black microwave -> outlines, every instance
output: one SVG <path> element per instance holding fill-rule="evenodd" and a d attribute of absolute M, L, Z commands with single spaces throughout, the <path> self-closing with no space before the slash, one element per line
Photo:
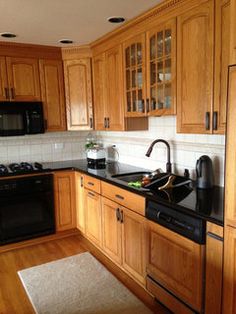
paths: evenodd
<path fill-rule="evenodd" d="M 0 136 L 13 136 L 31 134 L 45 133 L 44 124 L 43 111 L 42 102 L 0 102 Z"/>

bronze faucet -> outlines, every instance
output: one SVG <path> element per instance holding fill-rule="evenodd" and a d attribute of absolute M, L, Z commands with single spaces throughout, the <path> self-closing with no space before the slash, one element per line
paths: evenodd
<path fill-rule="evenodd" d="M 167 156 L 166 171 L 167 173 L 171 173 L 171 169 L 170 154 L 170 146 L 168 142 L 162 139 L 156 139 L 158 140 L 154 140 L 151 144 L 147 151 L 146 156 L 149 157 L 150 157 L 152 151 L 155 144 L 159 142 L 161 142 L 165 144 L 167 148 Z"/>

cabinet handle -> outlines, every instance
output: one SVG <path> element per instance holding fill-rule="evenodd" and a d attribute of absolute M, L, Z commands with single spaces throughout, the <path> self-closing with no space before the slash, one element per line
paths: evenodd
<path fill-rule="evenodd" d="M 120 222 L 123 223 L 124 221 L 123 209 L 122 211 L 121 209 L 120 216 Z"/>
<path fill-rule="evenodd" d="M 107 128 L 107 118 L 105 116 L 104 121 L 104 128 Z"/>
<path fill-rule="evenodd" d="M 83 183 L 83 179 L 84 181 L 83 176 L 81 176 L 80 179 L 80 185 L 82 188 L 84 184 Z"/>
<path fill-rule="evenodd" d="M 120 211 L 118 207 L 116 210 L 116 216 L 118 222 L 120 219 Z"/>
<path fill-rule="evenodd" d="M 110 121 L 108 116 L 107 121 L 107 128 L 110 128 Z"/>
<path fill-rule="evenodd" d="M 8 88 L 4 88 L 5 92 L 5 95 L 6 99 L 9 99 L 9 89 Z"/>
<path fill-rule="evenodd" d="M 44 123 L 44 128 L 47 129 L 48 123 L 47 125 L 47 120 L 45 118 Z"/>
<path fill-rule="evenodd" d="M 94 183 L 92 182 L 88 182 L 88 185 L 93 186 L 94 186 Z"/>
<path fill-rule="evenodd" d="M 116 194 L 115 197 L 119 199 L 124 200 L 124 197 L 118 194 Z"/>
<path fill-rule="evenodd" d="M 90 122 L 90 129 L 93 129 L 93 118 L 91 116 L 89 120 Z"/>
<path fill-rule="evenodd" d="M 93 197 L 95 197 L 95 194 L 89 191 L 88 194 L 89 195 Z"/>
<path fill-rule="evenodd" d="M 150 110 L 149 105 L 149 99 L 147 97 L 146 102 L 146 106 L 147 114 Z"/>
<path fill-rule="evenodd" d="M 14 88 L 12 88 L 10 89 L 11 93 L 11 99 L 14 99 L 15 97 Z"/>
<path fill-rule="evenodd" d="M 219 112 L 215 111 L 213 113 L 213 130 L 217 130 L 217 123 L 218 117 L 218 113 Z"/>
<path fill-rule="evenodd" d="M 206 130 L 210 130 L 210 112 L 206 112 L 205 117 L 205 126 Z"/>
<path fill-rule="evenodd" d="M 142 112 L 145 113 L 145 102 L 143 98 L 142 101 Z"/>

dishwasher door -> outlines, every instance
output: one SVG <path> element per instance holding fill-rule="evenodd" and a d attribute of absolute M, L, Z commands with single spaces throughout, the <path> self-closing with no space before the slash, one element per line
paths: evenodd
<path fill-rule="evenodd" d="M 204 267 L 205 245 L 201 245 L 174 232 L 152 221 L 147 221 L 147 273 L 150 278 L 165 290 L 176 297 L 197 312 L 201 312 L 202 306 L 203 283 Z M 159 296 L 152 291 L 149 292 L 153 293 L 158 299 Z"/>

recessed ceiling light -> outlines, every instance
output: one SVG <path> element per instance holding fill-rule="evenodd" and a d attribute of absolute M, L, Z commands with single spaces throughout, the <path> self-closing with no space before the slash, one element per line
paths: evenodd
<path fill-rule="evenodd" d="M 125 21 L 125 18 L 124 17 L 116 16 L 112 16 L 114 17 L 110 17 L 106 20 L 108 20 L 108 22 L 113 23 L 121 23 Z"/>
<path fill-rule="evenodd" d="M 9 32 L 4 32 L 0 34 L 2 36 L 0 37 L 9 38 L 15 38 L 16 36 L 16 34 Z"/>
<path fill-rule="evenodd" d="M 73 40 L 69 39 L 62 39 L 58 41 L 59 43 L 66 44 L 72 44 L 73 42 Z"/>

